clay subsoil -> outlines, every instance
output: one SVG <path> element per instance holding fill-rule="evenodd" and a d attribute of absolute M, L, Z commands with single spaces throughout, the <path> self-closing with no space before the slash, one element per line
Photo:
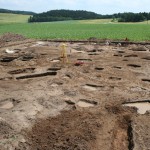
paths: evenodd
<path fill-rule="evenodd" d="M 113 44 L 107 45 L 105 43 L 83 42 L 66 42 L 67 48 L 68 62 L 61 57 L 62 43 L 58 42 L 40 41 L 26 39 L 22 39 L 18 41 L 2 41 L 0 49 L 0 139 L 0 150 L 150 150 L 150 114 L 148 110 L 145 114 L 139 114 L 136 107 L 126 107 L 122 105 L 129 102 L 145 101 L 150 102 L 150 45 L 142 45 L 138 44 L 122 45 Z"/>

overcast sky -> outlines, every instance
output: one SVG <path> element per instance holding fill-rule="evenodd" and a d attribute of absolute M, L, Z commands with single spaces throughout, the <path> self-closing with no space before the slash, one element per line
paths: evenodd
<path fill-rule="evenodd" d="M 109 14 L 121 12 L 150 12 L 150 0 L 0 0 L 0 8 L 15 10 L 22 10 L 33 11 L 38 13 L 56 9 L 64 9 L 79 10 L 83 10 L 92 11 L 101 14 Z"/>

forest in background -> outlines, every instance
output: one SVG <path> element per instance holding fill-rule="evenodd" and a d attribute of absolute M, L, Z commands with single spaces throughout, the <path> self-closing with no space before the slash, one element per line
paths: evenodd
<path fill-rule="evenodd" d="M 150 20 L 150 13 L 143 12 L 141 13 L 118 13 L 110 15 L 103 15 L 92 12 L 81 10 L 65 10 L 61 9 L 63 10 L 52 10 L 50 11 L 37 14 L 34 15 L 29 18 L 28 22 L 46 22 L 57 21 L 74 20 L 80 20 L 97 19 L 112 19 L 112 21 L 125 22 L 141 22 L 146 20 Z"/>
<path fill-rule="evenodd" d="M 36 13 L 35 12 L 27 11 L 14 10 L 2 9 L 1 7 L 0 12 L 1 13 L 9 13 L 16 14 L 29 15 L 35 15 Z"/>

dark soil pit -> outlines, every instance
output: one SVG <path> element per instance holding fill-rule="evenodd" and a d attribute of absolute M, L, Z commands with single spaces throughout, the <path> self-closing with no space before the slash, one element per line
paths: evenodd
<path fill-rule="evenodd" d="M 28 61 L 34 58 L 33 56 L 24 56 L 20 59 L 23 61 Z"/>
<path fill-rule="evenodd" d="M 66 77 L 71 79 L 73 76 L 72 74 L 68 73 L 66 73 L 65 77 L 66 75 Z"/>
<path fill-rule="evenodd" d="M 92 61 L 92 59 L 78 59 L 76 60 L 83 61 Z"/>
<path fill-rule="evenodd" d="M 97 52 L 97 50 L 95 49 L 91 50 L 86 51 L 88 52 Z"/>
<path fill-rule="evenodd" d="M 112 67 L 118 69 L 122 69 L 122 67 L 116 66 Z"/>
<path fill-rule="evenodd" d="M 134 64 L 129 64 L 126 66 L 128 66 L 136 68 L 140 68 L 142 66 Z"/>
<path fill-rule="evenodd" d="M 39 54 L 43 56 L 45 56 L 49 54 L 43 53 Z"/>
<path fill-rule="evenodd" d="M 123 51 L 118 51 L 118 53 L 126 53 Z"/>
<path fill-rule="evenodd" d="M 87 84 L 85 85 L 97 88 L 103 88 L 104 86 L 92 84 Z"/>
<path fill-rule="evenodd" d="M 34 78 L 41 77 L 49 76 L 53 76 L 57 75 L 57 72 L 44 72 L 46 73 L 33 74 L 27 75 L 16 77 L 17 80 L 24 79 Z"/>
<path fill-rule="evenodd" d="M 141 59 L 150 60 L 150 56 L 149 57 L 145 57 Z"/>
<path fill-rule="evenodd" d="M 15 74 L 28 73 L 33 73 L 35 69 L 36 68 L 22 68 L 24 69 L 19 69 L 7 72 L 10 74 Z"/>
<path fill-rule="evenodd" d="M 109 79 L 114 80 L 121 80 L 123 78 L 115 77 L 109 77 Z"/>
<path fill-rule="evenodd" d="M 99 49 L 96 51 L 101 52 L 105 51 L 103 50 L 105 49 Z"/>
<path fill-rule="evenodd" d="M 95 67 L 95 70 L 102 71 L 100 70 L 104 70 L 104 68 L 100 67 Z"/>
<path fill-rule="evenodd" d="M 134 148 L 134 142 L 133 131 L 132 122 L 131 119 L 128 123 L 127 133 L 128 137 L 128 148 L 129 150 L 133 150 Z"/>
<path fill-rule="evenodd" d="M 89 53 L 91 54 L 87 54 L 90 55 L 100 55 L 97 53 Z"/>
<path fill-rule="evenodd" d="M 10 62 L 18 58 L 19 57 L 5 57 L 1 59 L 0 60 L 2 62 Z"/>
<path fill-rule="evenodd" d="M 133 50 L 131 51 L 146 51 L 148 50 L 144 47 L 140 46 L 136 48 L 131 49 Z"/>
<path fill-rule="evenodd" d="M 150 79 L 142 79 L 142 81 L 146 82 L 150 82 Z"/>
<path fill-rule="evenodd" d="M 16 51 L 21 51 L 23 49 L 17 48 L 13 49 Z"/>
<path fill-rule="evenodd" d="M 129 61 L 127 59 L 123 59 L 122 61 Z"/>
<path fill-rule="evenodd" d="M 52 68 L 48 68 L 47 71 L 57 71 L 62 69 L 58 67 L 54 67 Z"/>
<path fill-rule="evenodd" d="M 126 57 L 138 57 L 138 55 L 132 54 L 130 55 L 123 56 Z"/>
<path fill-rule="evenodd" d="M 66 100 L 65 102 L 69 105 L 75 105 L 75 102 L 74 102 L 70 100 Z"/>
<path fill-rule="evenodd" d="M 112 56 L 121 57 L 122 57 L 122 54 L 115 54 Z"/>

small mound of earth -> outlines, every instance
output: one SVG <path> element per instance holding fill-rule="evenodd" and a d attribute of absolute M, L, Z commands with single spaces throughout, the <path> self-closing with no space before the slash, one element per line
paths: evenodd
<path fill-rule="evenodd" d="M 23 36 L 18 34 L 10 33 L 6 33 L 7 34 L 3 34 L 1 37 L 0 35 L 0 44 L 2 44 L 6 42 L 12 42 L 21 41 L 27 39 Z"/>
<path fill-rule="evenodd" d="M 49 118 L 42 120 L 37 121 L 33 127 L 32 126 L 32 130 L 27 133 L 26 136 L 28 142 L 29 149 L 36 150 L 90 150 L 94 148 L 95 147 L 96 137 L 96 133 L 101 127 L 99 116 L 99 114 L 94 114 L 89 112 L 85 112 L 73 111 L 69 112 L 65 111 L 60 115 L 56 117 L 52 118 Z"/>

